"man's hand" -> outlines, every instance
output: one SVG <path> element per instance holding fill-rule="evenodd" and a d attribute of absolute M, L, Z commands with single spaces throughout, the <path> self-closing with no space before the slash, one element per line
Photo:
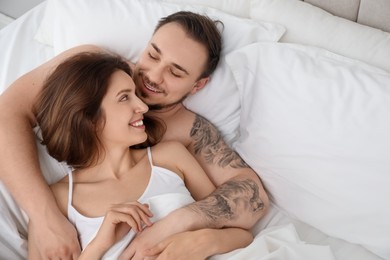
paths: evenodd
<path fill-rule="evenodd" d="M 173 259 L 177 260 L 200 259 L 198 260 L 205 259 L 209 256 L 208 251 L 212 251 L 213 244 L 208 242 L 207 237 L 207 230 L 201 230 L 193 231 L 189 231 L 181 233 L 175 234 L 162 241 L 153 247 L 145 251 L 145 256 L 150 257 L 157 257 L 156 260 L 168 260 Z"/>
<path fill-rule="evenodd" d="M 122 253 L 119 258 L 121 260 L 126 260 L 130 259 L 135 260 L 141 260 L 145 259 L 145 251 L 155 245 L 159 242 L 166 237 L 163 230 L 161 230 L 161 226 L 157 225 L 159 223 L 157 222 L 150 227 L 146 228 L 135 237 L 127 248 Z"/>
<path fill-rule="evenodd" d="M 189 231 L 173 235 L 164 240 L 148 250 L 145 251 L 145 257 L 156 257 L 156 260 L 168 260 L 172 259 L 179 260 L 198 259 L 196 260 L 206 259 L 211 256 L 226 253 L 236 249 L 243 248 L 250 244 L 253 240 L 253 236 L 249 231 L 237 228 L 227 228 L 223 229 L 202 229 L 194 231 Z"/>
<path fill-rule="evenodd" d="M 183 231 L 183 227 L 181 227 L 180 219 L 179 215 L 175 214 L 179 211 L 173 211 L 162 219 L 156 222 L 151 226 L 146 228 L 135 237 L 127 248 L 121 254 L 119 259 L 124 260 L 132 259 L 133 260 L 156 259 L 153 257 L 148 258 L 145 255 L 146 250 L 151 248 L 166 238 L 176 233 Z"/>
<path fill-rule="evenodd" d="M 30 219 L 28 237 L 29 242 L 28 244 L 29 248 L 28 252 L 30 260 L 37 259 L 78 259 L 81 250 L 77 235 L 77 232 L 74 226 L 69 222 L 65 216 L 61 215 L 60 217 L 49 219 L 42 219 L 35 221 Z"/>

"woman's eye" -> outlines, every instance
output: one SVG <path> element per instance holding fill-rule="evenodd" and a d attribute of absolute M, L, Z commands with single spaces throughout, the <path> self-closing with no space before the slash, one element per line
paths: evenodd
<path fill-rule="evenodd" d="M 129 99 L 129 96 L 127 95 L 123 95 L 122 97 L 121 95 L 120 101 L 125 101 Z"/>

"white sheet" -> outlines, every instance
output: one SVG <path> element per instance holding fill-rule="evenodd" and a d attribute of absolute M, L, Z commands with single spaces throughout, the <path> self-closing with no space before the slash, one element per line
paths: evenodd
<path fill-rule="evenodd" d="M 258 234 L 253 244 L 246 249 L 233 252 L 224 256 L 224 259 L 297 259 L 292 257 L 300 253 L 310 255 L 301 259 L 332 259 L 332 255 L 329 251 L 328 246 L 329 245 L 334 255 L 334 259 L 351 260 L 377 260 L 381 259 L 358 245 L 351 244 L 346 242 L 326 235 L 304 223 L 291 219 L 280 210 L 273 205 L 269 212 L 256 226 L 253 230 L 254 234 Z M 0 93 L 14 80 L 19 76 L 45 61 L 53 56 L 53 49 L 37 42 L 33 40 L 34 35 L 43 13 L 44 3 L 43 3 L 0 31 Z M 0 222 L 0 227 L 1 237 L 8 237 L 16 226 L 12 226 L 11 219 L 15 216 L 9 215 L 9 219 L 4 220 L 4 217 Z M 24 259 L 23 255 L 12 254 L 4 255 L 8 247 L 9 237 L 5 240 L 0 240 L 0 246 L 1 258 L 10 259 Z M 4 203 L 4 195 L 0 197 L 0 203 L 1 216 L 7 216 L 8 213 Z M 265 244 L 267 239 L 279 240 L 277 244 L 274 243 L 272 248 Z M 52 162 L 47 163 L 47 157 L 41 160 L 46 166 L 48 170 L 52 169 Z M 18 209 L 11 199 L 6 202 L 14 211 L 18 211 Z M 24 249 L 25 245 L 22 242 L 19 246 Z M 322 247 L 316 247 L 312 245 L 319 245 Z M 291 238 L 287 243 L 286 238 Z M 286 243 L 290 246 L 286 248 Z M 323 253 L 318 253 L 317 249 Z M 302 244 L 303 241 L 308 244 Z M 263 233 L 259 232 L 264 229 Z M 14 243 L 18 243 L 16 239 Z"/>
<path fill-rule="evenodd" d="M 239 249 L 227 254 L 221 258 L 216 257 L 211 259 L 224 259 L 227 255 L 229 260 L 239 260 L 244 259 L 248 260 L 252 259 L 265 260 L 277 259 L 300 260 L 305 259 L 328 260 L 333 260 L 335 259 L 330 247 L 326 246 L 307 244 L 300 239 L 293 224 L 292 223 L 282 226 L 269 227 L 260 232 L 254 239 L 254 240 L 250 245 L 243 249 Z"/>

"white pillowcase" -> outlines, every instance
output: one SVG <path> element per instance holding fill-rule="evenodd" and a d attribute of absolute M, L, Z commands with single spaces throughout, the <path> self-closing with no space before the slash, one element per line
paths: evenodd
<path fill-rule="evenodd" d="M 210 120 L 217 126 L 228 141 L 234 139 L 239 122 L 239 103 L 238 92 L 231 73 L 224 60 L 224 55 L 236 49 L 255 42 L 266 41 L 278 41 L 285 31 L 284 27 L 266 22 L 258 22 L 233 16 L 212 8 L 197 6 L 171 4 L 153 0 L 48 0 L 45 16 L 36 36 L 37 40 L 53 46 L 56 54 L 76 45 L 91 43 L 101 46 L 120 54 L 135 62 L 147 44 L 159 19 L 177 11 L 186 10 L 206 14 L 213 19 L 221 20 L 224 24 L 223 33 L 223 47 L 221 61 L 210 82 L 205 88 L 195 95 L 188 98 L 184 103 L 188 108 L 204 116 Z"/>
<path fill-rule="evenodd" d="M 315 227 L 329 235 L 362 245 L 376 254 L 390 260 L 390 119 L 390 74 L 382 70 L 357 61 L 340 56 L 319 48 L 287 43 L 257 43 L 230 54 L 227 59 L 239 88 L 241 104 L 240 123 L 240 137 L 233 145 L 243 158 L 261 177 L 274 202 L 290 215 Z"/>
<path fill-rule="evenodd" d="M 384 69 L 390 72 L 390 33 L 359 24 L 333 15 L 321 9 L 302 1 L 290 0 L 251 0 L 250 13 L 251 18 L 280 24 L 286 27 L 287 31 L 280 41 L 284 42 L 297 43 L 311 45 L 324 48 L 335 53 L 362 61 Z"/>

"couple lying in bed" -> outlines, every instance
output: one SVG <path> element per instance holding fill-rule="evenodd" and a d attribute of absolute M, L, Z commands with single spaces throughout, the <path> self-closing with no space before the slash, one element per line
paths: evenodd
<path fill-rule="evenodd" d="M 0 143 L 10 147 L 1 159 L 1 178 L 29 217 L 29 257 L 72 259 L 80 256 L 80 241 L 85 259 L 101 258 L 105 253 L 116 258 L 120 255 L 108 249 L 115 245 L 124 259 L 152 259 L 158 255 L 165 259 L 201 259 L 248 245 L 253 238 L 248 231 L 265 213 L 268 207 L 268 198 L 257 175 L 225 143 L 214 126 L 205 119 L 186 109 L 180 101 L 202 89 L 217 66 L 221 48 L 221 37 L 214 22 L 204 16 L 188 12 L 179 12 L 162 19 L 136 65 L 132 69 L 119 57 L 92 46 L 80 46 L 66 51 L 17 80 L 1 95 L 0 108 L 9 112 L 2 114 Z M 31 135 L 26 137 L 26 131 L 36 124 L 40 126 L 43 142 L 52 156 L 70 166 L 69 175 L 49 188 L 40 173 Z M 165 212 L 154 212 L 150 201 L 159 197 L 170 198 L 165 202 L 171 208 Z M 11 163 L 14 153 L 20 154 L 19 160 Z"/>

